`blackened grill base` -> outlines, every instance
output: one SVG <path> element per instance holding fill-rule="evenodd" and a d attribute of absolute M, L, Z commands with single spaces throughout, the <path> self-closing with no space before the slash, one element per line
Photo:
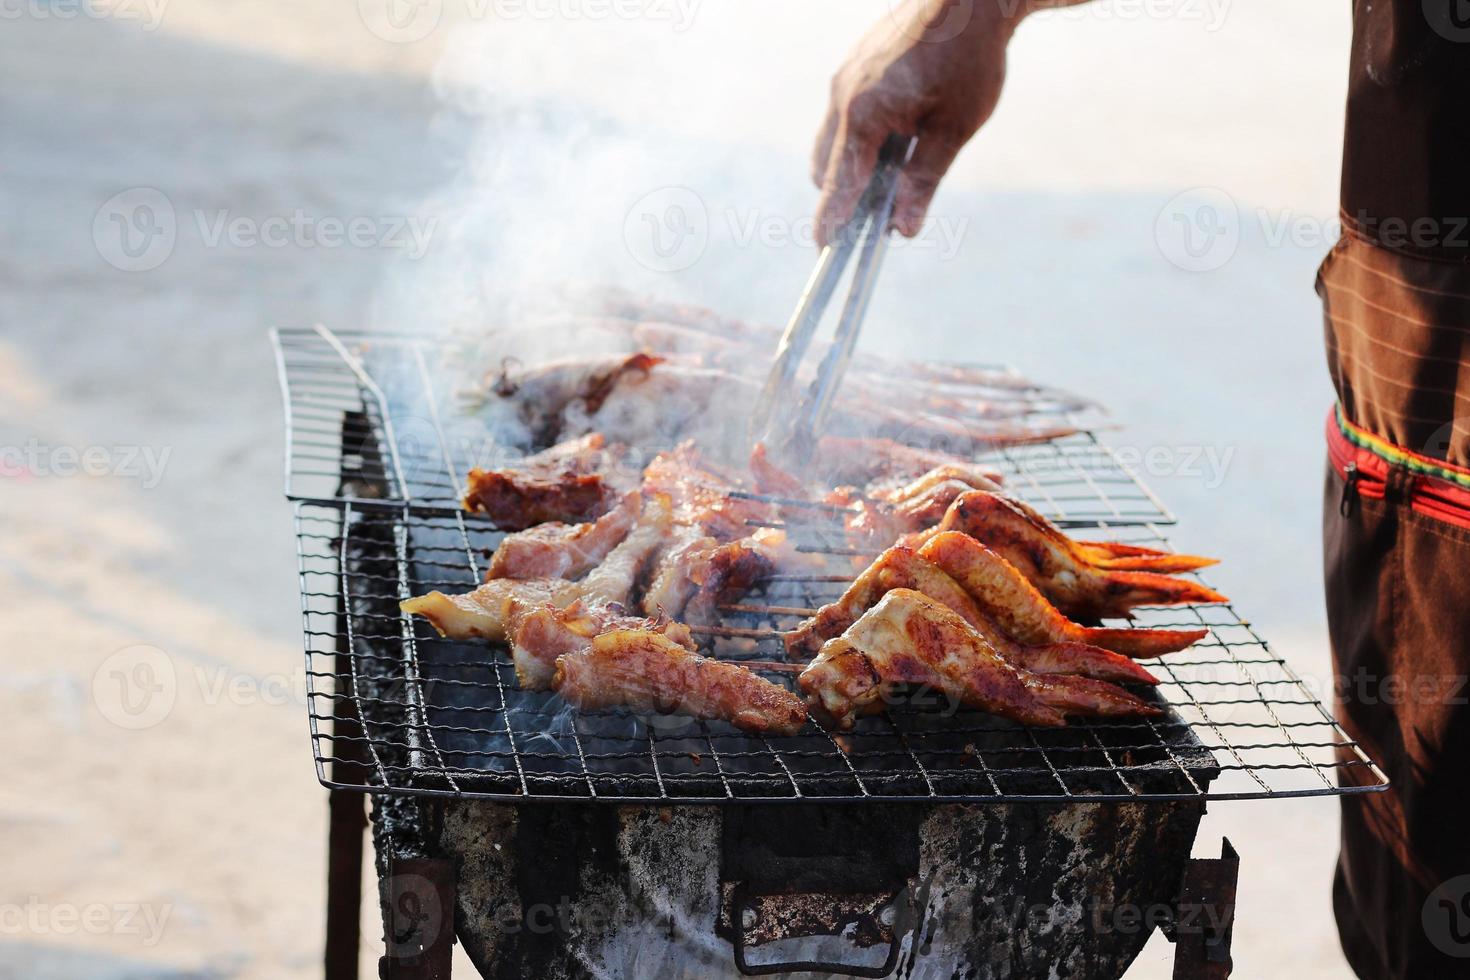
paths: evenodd
<path fill-rule="evenodd" d="M 526 807 L 479 801 L 448 802 L 438 846 L 460 868 L 457 919 L 460 942 L 483 975 L 490 978 L 652 978 L 670 980 L 736 976 L 732 928 L 743 928 L 751 940 L 793 926 L 799 935 L 812 920 L 803 895 L 829 895 L 831 904 L 859 907 L 870 894 L 922 896 L 922 919 L 902 943 L 896 976 L 915 978 L 1121 977 L 1161 917 L 1176 906 L 1184 866 L 1204 808 L 1203 802 L 1037 805 L 876 804 L 861 808 L 810 805 L 750 806 L 613 807 L 590 804 Z M 818 957 L 854 965 L 881 963 L 888 943 L 869 916 L 867 948 L 848 939 L 745 943 L 750 963 Z M 760 908 L 789 908 L 788 922 L 749 921 L 730 909 L 731 896 L 743 888 L 747 905 L 752 895 L 768 896 Z M 796 894 L 772 896 L 785 880 Z M 786 820 L 780 842 L 768 836 Z"/>

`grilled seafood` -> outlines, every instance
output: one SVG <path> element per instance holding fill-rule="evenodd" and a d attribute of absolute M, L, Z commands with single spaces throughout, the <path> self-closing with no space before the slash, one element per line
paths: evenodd
<path fill-rule="evenodd" d="M 565 700 L 583 710 L 622 706 L 638 711 L 684 714 L 704 719 L 721 719 L 749 732 L 793 735 L 805 724 L 807 713 L 800 697 L 740 666 L 701 657 L 659 632 L 624 629 L 601 633 L 583 650 L 562 655 L 557 661 L 551 685 Z"/>
<path fill-rule="evenodd" d="M 1011 563 L 1066 615 L 1078 618 L 1126 616 L 1136 606 L 1226 602 L 1225 596 L 1197 582 L 1150 572 L 1096 567 L 1073 541 L 1035 512 L 1002 495 L 981 491 L 969 491 L 954 500 L 934 534 L 955 531 L 969 535 Z"/>
<path fill-rule="evenodd" d="M 596 635 L 616 629 L 633 629 L 657 632 L 690 651 L 695 650 L 695 643 L 687 627 L 666 619 L 651 619 L 630 615 L 619 605 L 593 600 L 578 599 L 562 609 L 550 603 L 524 609 L 517 617 L 511 640 L 512 657 L 519 685 L 528 690 L 542 690 L 550 688 L 557 658 L 562 655 L 588 649 Z"/>
<path fill-rule="evenodd" d="M 815 616 L 784 637 L 788 658 L 806 660 L 816 653 L 824 642 L 839 635 L 891 590 L 901 587 L 920 592 L 957 613 L 1011 663 L 1037 674 L 1073 674 L 1109 681 L 1157 684 L 1157 679 L 1145 669 L 1117 652 L 1078 642 L 1047 643 L 1033 646 L 1015 641 L 949 574 L 906 547 L 896 546 L 883 553 L 854 581 L 841 598 L 817 611 Z"/>
<path fill-rule="evenodd" d="M 819 707 L 840 728 L 850 728 L 856 715 L 882 709 L 898 685 L 925 685 L 960 703 L 1030 725 L 1063 726 L 1066 715 L 1135 716 L 1158 714 L 1158 709 L 1112 684 L 1085 678 L 1033 675 L 1010 664 L 958 613 L 915 590 L 896 589 L 889 592 L 843 633 L 824 644 L 815 660 L 799 675 L 798 682 L 813 708 Z"/>
<path fill-rule="evenodd" d="M 1084 643 L 1140 659 L 1181 650 L 1207 635 L 1207 630 L 1119 629 L 1080 626 L 1063 615 L 1014 566 L 970 536 L 948 530 L 933 537 L 917 553 L 942 569 L 960 584 L 1008 635 L 1021 643 L 1034 646 L 1057 643 Z"/>
<path fill-rule="evenodd" d="M 592 520 L 604 514 L 618 499 L 618 489 L 609 473 L 611 455 L 601 434 L 591 433 L 580 438 L 567 441 L 521 461 L 513 467 L 492 471 L 476 468 L 470 469 L 463 504 L 466 510 L 487 515 L 501 528 L 516 531 L 549 521 L 579 522 Z"/>
<path fill-rule="evenodd" d="M 513 630 L 518 613 L 547 602 L 562 608 L 579 599 L 596 600 L 606 603 L 627 603 L 642 569 L 670 531 L 671 517 L 668 498 L 657 494 L 645 502 L 636 527 L 587 575 L 579 581 L 545 578 L 521 580 L 504 578 L 492 579 L 468 594 L 450 596 L 436 590 L 400 603 L 402 611 L 427 619 L 442 636 L 456 640 L 479 638 L 497 642 L 504 641 Z"/>
<path fill-rule="evenodd" d="M 486 577 L 490 579 L 578 578 L 600 563 L 629 533 L 641 514 L 643 499 L 640 493 L 633 491 L 624 495 L 614 508 L 592 522 L 577 524 L 546 522 L 506 536 L 495 550 Z"/>

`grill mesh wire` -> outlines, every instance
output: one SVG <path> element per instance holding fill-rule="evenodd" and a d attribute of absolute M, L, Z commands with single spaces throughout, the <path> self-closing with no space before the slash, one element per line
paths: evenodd
<path fill-rule="evenodd" d="M 794 737 L 751 737 L 723 723 L 619 712 L 573 713 L 554 694 L 520 691 L 505 650 L 448 641 L 396 609 L 399 599 L 433 589 L 465 592 L 477 585 L 501 533 L 455 506 L 467 466 L 499 463 L 494 446 L 446 421 L 429 365 L 444 352 L 412 339 L 333 335 L 319 329 L 274 334 L 287 410 L 287 492 L 296 502 L 311 737 L 319 776 L 325 785 L 389 792 L 513 799 L 585 799 L 655 801 L 934 799 L 991 802 L 1208 798 L 1233 799 L 1336 794 L 1383 788 L 1387 781 L 1290 668 L 1229 605 L 1138 610 L 1137 626 L 1208 629 L 1210 635 L 1190 649 L 1147 664 L 1162 682 L 1153 694 L 1169 705 L 1165 717 L 1142 721 L 1079 721 L 1062 730 L 1027 729 L 919 692 L 837 736 L 813 724 Z M 1089 434 L 1042 445 L 998 450 L 978 457 L 1006 473 L 1008 488 L 1065 526 L 1087 528 L 1086 536 L 1166 547 L 1160 528 L 1173 520 L 1148 490 Z M 723 659 L 781 660 L 778 632 L 799 623 L 801 610 L 839 596 L 853 557 L 830 553 L 828 572 L 780 578 L 723 610 L 723 626 L 698 633 L 708 652 Z M 812 550 L 821 551 L 820 524 L 799 532 Z M 367 364 L 395 364 L 392 373 L 377 378 Z M 767 672 L 770 679 L 791 685 L 791 675 Z"/>

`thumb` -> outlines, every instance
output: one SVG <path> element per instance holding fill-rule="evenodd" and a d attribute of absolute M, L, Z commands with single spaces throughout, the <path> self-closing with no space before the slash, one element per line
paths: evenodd
<path fill-rule="evenodd" d="M 964 144 L 964 140 L 936 132 L 921 132 L 912 158 L 900 175 L 892 222 L 894 228 L 905 237 L 913 237 L 919 233 L 938 184 L 947 172 Z"/>

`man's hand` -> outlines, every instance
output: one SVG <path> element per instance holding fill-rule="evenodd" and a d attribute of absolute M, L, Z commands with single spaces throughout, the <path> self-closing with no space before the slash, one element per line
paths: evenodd
<path fill-rule="evenodd" d="M 901 234 L 911 237 L 919 232 L 935 189 L 962 147 L 989 118 L 997 103 L 1004 79 L 1006 46 L 1019 19 L 1033 5 L 1021 0 L 908 0 L 881 21 L 857 45 L 833 78 L 830 108 L 813 152 L 812 176 L 822 193 L 815 217 L 818 242 L 826 245 L 850 218 L 874 169 L 879 148 L 890 133 L 919 136 L 914 158 L 901 174 L 892 224 Z"/>

